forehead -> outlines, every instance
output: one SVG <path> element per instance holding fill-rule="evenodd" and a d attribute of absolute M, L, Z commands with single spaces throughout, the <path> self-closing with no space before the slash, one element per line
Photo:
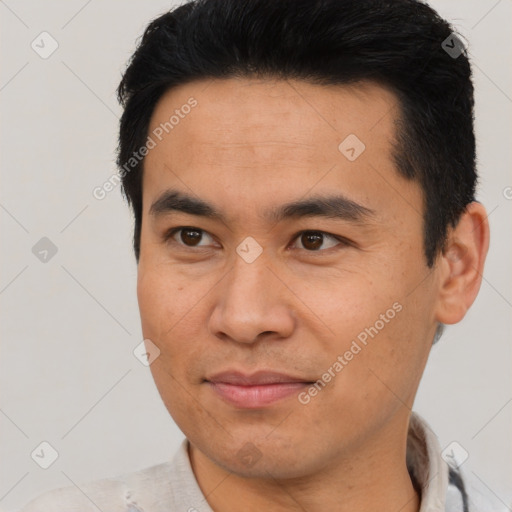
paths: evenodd
<path fill-rule="evenodd" d="M 362 204 L 368 204 L 368 198 L 373 195 L 371 209 L 388 203 L 395 190 L 381 190 L 384 183 L 399 179 L 392 154 L 395 137 L 395 122 L 399 109 L 397 97 L 384 87 L 371 83 L 360 83 L 347 86 L 325 86 L 290 80 L 264 80 L 231 78 L 223 80 L 204 80 L 188 83 L 170 90 L 162 96 L 152 115 L 148 134 L 157 143 L 146 157 L 144 165 L 143 200 L 145 211 L 149 208 L 148 202 L 167 187 L 179 188 L 217 204 L 226 204 L 232 208 L 235 195 L 239 202 L 236 208 L 249 210 L 256 200 L 262 204 L 294 199 L 305 196 L 311 191 L 322 194 L 337 190 Z"/>
<path fill-rule="evenodd" d="M 374 145 L 389 142 L 394 136 L 394 120 L 398 112 L 398 102 L 396 96 L 384 87 L 368 82 L 338 86 L 317 85 L 295 80 L 264 80 L 231 78 L 223 80 L 206 80 L 189 83 L 170 90 L 162 96 L 153 113 L 150 124 L 150 132 L 169 121 L 173 113 L 179 113 L 193 99 L 197 103 L 188 114 L 181 114 L 165 138 L 173 139 L 176 144 L 186 143 L 209 144 L 226 149 L 232 148 L 240 154 L 250 149 L 258 154 L 258 147 L 267 146 L 258 156 L 272 158 L 268 146 L 273 143 L 283 151 L 287 145 L 292 153 L 294 148 L 299 159 L 312 148 L 320 149 L 329 146 L 337 151 L 340 138 L 353 134 Z"/>

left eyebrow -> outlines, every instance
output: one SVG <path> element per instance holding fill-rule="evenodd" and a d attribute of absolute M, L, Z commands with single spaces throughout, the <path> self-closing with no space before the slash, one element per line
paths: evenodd
<path fill-rule="evenodd" d="M 276 223 L 288 218 L 320 217 L 333 218 L 352 222 L 359 223 L 375 215 L 375 211 L 345 197 L 341 195 L 333 196 L 318 196 L 302 200 L 294 201 L 283 205 L 268 212 L 265 216 L 268 220 Z"/>
<path fill-rule="evenodd" d="M 318 217 L 333 218 L 356 223 L 361 223 L 365 220 L 374 216 L 375 211 L 341 195 L 333 196 L 317 196 L 302 200 L 293 201 L 271 209 L 265 213 L 264 218 L 270 223 L 276 223 L 288 219 L 298 219 L 308 217 Z M 175 211 L 187 214 L 205 217 L 226 223 L 226 216 L 213 205 L 201 199 L 180 191 L 171 189 L 166 191 L 151 205 L 149 213 L 154 216 L 163 215 Z"/>

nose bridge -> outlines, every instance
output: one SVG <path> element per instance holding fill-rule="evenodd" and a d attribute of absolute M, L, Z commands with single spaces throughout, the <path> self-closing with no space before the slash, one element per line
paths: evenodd
<path fill-rule="evenodd" d="M 281 288 L 278 281 L 269 267 L 269 261 L 265 254 L 261 254 L 253 260 L 247 259 L 237 254 L 233 261 L 233 266 L 223 282 L 211 320 L 210 327 L 215 335 L 226 335 L 239 342 L 250 343 L 255 341 L 259 334 L 266 332 L 274 332 L 282 336 L 287 336 L 293 327 L 293 321 Z"/>
<path fill-rule="evenodd" d="M 245 260 L 241 257 L 237 255 L 234 262 L 230 278 L 231 292 L 239 295 L 238 299 L 246 299 L 254 303 L 261 302 L 262 304 L 265 296 L 265 290 L 268 286 L 269 279 L 272 275 L 268 267 L 268 259 L 266 254 L 260 256 L 253 261 L 249 260 Z"/>
<path fill-rule="evenodd" d="M 237 255 L 233 262 L 233 266 L 226 284 L 226 288 L 224 298 L 224 304 L 231 314 L 241 315 L 250 318 L 262 313 L 262 311 L 271 299 L 269 290 L 270 280 L 273 276 L 268 267 L 268 263 L 266 255 L 261 255 L 255 260 L 250 262 Z"/>

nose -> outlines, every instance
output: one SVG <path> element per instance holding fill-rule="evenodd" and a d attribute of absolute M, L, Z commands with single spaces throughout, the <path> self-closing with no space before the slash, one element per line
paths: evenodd
<path fill-rule="evenodd" d="M 215 304 L 209 322 L 210 332 L 222 339 L 230 339 L 240 343 L 251 344 L 265 337 L 286 338 L 292 334 L 296 321 L 293 311 L 293 295 L 283 282 L 279 279 L 277 270 L 269 266 L 266 258 L 263 254 L 250 264 L 245 261 L 237 255 L 232 269 L 215 289 Z"/>

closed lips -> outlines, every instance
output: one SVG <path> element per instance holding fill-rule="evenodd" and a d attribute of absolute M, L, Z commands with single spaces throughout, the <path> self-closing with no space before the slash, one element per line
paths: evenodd
<path fill-rule="evenodd" d="M 213 383 L 220 383 L 241 386 L 255 386 L 290 383 L 310 383 L 313 381 L 299 377 L 292 376 L 285 374 L 276 372 L 264 371 L 257 372 L 249 375 L 238 371 L 225 371 L 216 374 L 204 380 Z"/>

